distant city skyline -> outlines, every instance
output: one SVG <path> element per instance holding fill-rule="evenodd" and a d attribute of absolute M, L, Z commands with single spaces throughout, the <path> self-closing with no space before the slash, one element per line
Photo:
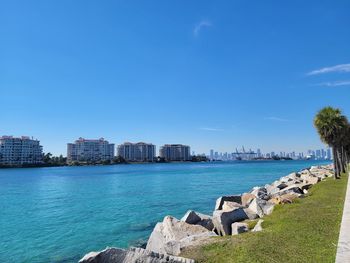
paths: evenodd
<path fill-rule="evenodd" d="M 66 155 L 66 143 L 78 138 L 103 138 L 118 145 L 126 141 L 144 141 L 159 145 L 178 143 L 190 146 L 197 153 L 206 153 L 211 149 L 228 152 L 241 145 L 250 145 L 265 151 L 305 152 L 309 149 L 324 148 L 313 126 L 313 119 L 318 110 L 327 105 L 341 108 L 346 116 L 350 114 L 350 51 L 349 47 L 350 2 L 345 0 L 333 1 L 254 1 L 250 3 L 243 1 L 198 1 L 154 1 L 150 2 L 112 1 L 95 2 L 91 1 L 46 1 L 34 2 L 20 1 L 2 1 L 0 11 L 0 88 L 1 92 L 0 115 L 0 135 L 29 136 L 40 139 L 44 152 Z"/>
<path fill-rule="evenodd" d="M 288 152 L 282 151 L 274 151 L 264 152 L 258 148 L 254 150 L 250 148 L 245 150 L 244 148 L 240 149 L 236 148 L 237 149 L 233 151 L 223 152 L 217 151 L 212 148 L 209 152 L 204 154 L 210 159 L 208 160 L 236 160 L 238 157 L 243 159 L 264 158 L 270 158 L 277 157 L 281 158 L 304 159 L 310 159 L 327 160 L 331 160 L 332 156 L 331 148 L 327 147 L 327 148 L 316 149 L 312 150 L 310 149 L 305 152 L 300 152 L 292 151 Z"/>
<path fill-rule="evenodd" d="M 312 150 L 310 148 L 306 148 L 306 150 L 297 151 L 295 150 L 286 150 L 288 151 L 280 150 L 273 150 L 265 151 L 264 149 L 253 147 L 249 147 L 245 148 L 244 146 L 238 147 L 233 146 L 227 150 L 219 150 L 218 148 L 212 149 L 201 151 L 196 151 L 191 145 L 191 155 L 201 155 L 210 156 L 211 152 L 216 153 L 233 153 L 237 151 L 237 150 L 242 151 L 243 149 L 247 151 L 252 151 L 259 154 L 259 152 L 264 154 L 269 153 L 276 153 L 276 155 L 281 156 L 280 153 L 288 154 L 293 152 L 296 153 L 302 153 L 306 155 L 310 154 L 311 150 L 316 156 L 317 151 L 321 151 L 325 149 L 330 149 L 327 145 L 321 143 L 321 147 L 317 147 Z M 64 151 L 60 153 L 60 152 L 56 153 L 52 151 L 46 149 L 45 145 L 41 141 L 41 139 L 33 136 L 23 135 L 18 135 L 20 136 L 14 135 L 0 134 L 0 137 L 10 137 L 19 138 L 23 137 L 28 138 L 39 141 L 41 144 L 43 149 L 43 153 L 50 153 L 56 156 L 62 155 L 67 157 L 67 144 L 71 145 L 70 141 L 74 140 L 76 142 L 81 140 L 85 140 L 89 141 L 90 140 L 94 141 L 94 140 L 98 141 L 101 140 L 103 141 L 107 138 L 103 137 L 89 138 L 84 138 L 81 136 L 77 139 L 71 139 L 64 143 Z M 117 153 L 117 147 L 126 143 L 130 143 L 132 141 L 139 143 L 144 143 L 144 140 L 137 141 L 133 140 L 126 140 L 122 142 L 117 142 L 108 139 L 112 144 L 116 153 Z M 168 142 L 160 144 L 153 143 L 153 141 L 146 141 L 148 142 L 156 147 L 157 147 L 157 154 L 161 147 L 169 144 Z M 171 144 L 178 145 L 179 142 L 175 143 L 169 143 Z"/>

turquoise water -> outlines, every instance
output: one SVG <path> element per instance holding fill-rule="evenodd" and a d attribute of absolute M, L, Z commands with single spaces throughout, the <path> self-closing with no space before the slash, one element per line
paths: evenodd
<path fill-rule="evenodd" d="M 0 262 L 77 262 L 86 252 L 100 250 L 108 246 L 126 247 L 130 245 L 138 245 L 146 241 L 155 224 L 168 214 L 180 217 L 190 208 L 204 213 L 212 213 L 216 198 L 225 194 L 238 194 L 249 190 L 254 186 L 269 183 L 282 176 L 320 162 L 314 161 L 257 161 L 256 162 L 202 163 L 152 164 L 83 167 L 34 168 L 22 169 L 0 169 Z"/>

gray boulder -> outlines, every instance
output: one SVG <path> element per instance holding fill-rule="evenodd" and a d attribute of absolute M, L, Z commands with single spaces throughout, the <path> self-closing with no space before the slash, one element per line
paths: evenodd
<path fill-rule="evenodd" d="M 140 248 L 131 248 L 127 250 L 123 249 L 115 248 L 107 248 L 99 252 L 91 252 L 85 255 L 78 263 L 194 263 L 194 260 L 185 258 L 156 253 L 151 251 Z"/>
<path fill-rule="evenodd" d="M 196 225 L 200 225 L 204 227 L 210 231 L 213 230 L 214 226 L 212 222 L 212 218 L 210 216 L 199 213 L 192 210 L 190 210 L 186 212 L 186 214 L 180 220 L 189 224 Z"/>
<path fill-rule="evenodd" d="M 249 224 L 240 222 L 236 222 L 231 225 L 232 233 L 232 235 L 236 235 L 240 234 L 244 232 L 248 232 L 249 230 L 248 225 Z"/>
<path fill-rule="evenodd" d="M 245 208 L 244 211 L 246 214 L 248 219 L 251 220 L 258 218 L 260 217 L 255 213 L 255 212 L 248 208 Z"/>
<path fill-rule="evenodd" d="M 287 184 L 283 182 L 276 187 L 280 190 L 281 190 L 289 186 L 287 185 L 289 184 Z"/>
<path fill-rule="evenodd" d="M 303 189 L 302 191 L 301 185 L 295 184 L 293 184 L 273 194 L 271 194 L 271 197 L 274 197 L 286 194 L 291 193 L 295 194 L 299 196 L 303 194 Z"/>
<path fill-rule="evenodd" d="M 188 210 L 190 211 L 187 211 L 185 215 L 181 218 L 181 221 L 185 222 L 189 224 L 196 224 L 200 221 L 202 220 L 202 219 L 199 214 L 192 210 Z"/>
<path fill-rule="evenodd" d="M 302 176 L 303 181 L 306 183 L 313 184 L 311 185 L 317 184 L 320 180 L 321 182 L 320 178 L 314 176 L 304 175 L 306 176 Z"/>
<path fill-rule="evenodd" d="M 184 248 L 194 245 L 215 235 L 215 234 L 204 227 L 199 225 L 193 225 L 179 220 L 175 218 L 170 216 L 166 216 L 162 222 L 157 223 L 147 243 L 146 249 L 159 253 L 164 254 L 175 255 L 179 255 Z"/>
<path fill-rule="evenodd" d="M 333 171 L 328 168 L 328 166 L 312 166 L 309 170 L 311 174 L 317 177 L 321 180 L 325 179 L 324 178 L 333 176 Z"/>
<path fill-rule="evenodd" d="M 263 217 L 264 215 L 264 214 L 263 210 L 261 206 L 262 202 L 264 202 L 264 200 L 257 198 L 256 198 L 249 204 L 251 205 L 249 205 L 247 210 L 252 212 L 252 213 L 257 215 L 259 217 Z M 250 219 L 252 219 L 251 217 Z"/>
<path fill-rule="evenodd" d="M 290 181 L 294 180 L 298 177 L 298 173 L 294 172 L 286 176 L 290 179 L 287 180 Z"/>
<path fill-rule="evenodd" d="M 252 200 L 256 198 L 256 196 L 250 193 L 243 193 L 241 197 L 241 204 L 244 206 L 248 206 L 251 202 Z"/>
<path fill-rule="evenodd" d="M 260 219 L 252 230 L 252 232 L 258 232 L 263 230 L 262 225 L 262 223 L 265 221 L 261 219 Z"/>
<path fill-rule="evenodd" d="M 227 235 L 231 235 L 231 227 L 232 223 L 242 221 L 246 219 L 249 219 L 247 214 L 243 208 L 237 208 L 235 209 L 230 211 L 216 210 L 213 212 L 213 217 L 214 229 L 218 235 L 223 235 L 221 236 Z"/>
<path fill-rule="evenodd" d="M 215 210 L 221 210 L 223 205 L 225 201 L 234 202 L 240 204 L 242 203 L 242 200 L 240 195 L 233 195 L 231 196 L 223 196 L 219 197 L 216 201 Z"/>
<path fill-rule="evenodd" d="M 250 193 L 261 199 L 266 200 L 268 200 L 270 198 L 267 190 L 265 187 L 254 187 Z"/>
<path fill-rule="evenodd" d="M 303 178 L 305 176 L 311 176 L 311 172 L 307 169 L 303 169 L 305 170 L 300 171 L 299 176 L 301 178 Z"/>
<path fill-rule="evenodd" d="M 278 187 L 277 189 L 277 185 L 278 185 L 282 182 L 278 181 L 276 181 L 274 182 L 270 185 L 266 184 L 264 188 L 267 190 L 267 194 L 268 196 L 277 192 L 281 190 Z"/>
<path fill-rule="evenodd" d="M 271 214 L 275 205 L 274 203 L 260 199 L 261 198 L 255 198 L 250 204 L 247 210 L 254 214 L 255 214 L 259 217 L 264 217 L 262 216 L 267 215 Z M 255 218 L 251 218 L 249 219 L 253 219 Z M 249 214 L 248 212 L 247 214 Z"/>
<path fill-rule="evenodd" d="M 222 207 L 222 209 L 220 210 L 226 211 L 230 211 L 237 208 L 244 208 L 244 206 L 238 203 L 229 201 L 224 201 Z"/>
<path fill-rule="evenodd" d="M 275 204 L 275 203 L 268 201 L 262 206 L 262 207 L 264 215 L 270 215 L 273 211 Z"/>

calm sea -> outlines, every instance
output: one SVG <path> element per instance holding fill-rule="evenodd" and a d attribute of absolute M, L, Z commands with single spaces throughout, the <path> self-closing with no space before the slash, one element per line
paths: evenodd
<path fill-rule="evenodd" d="M 258 161 L 254 162 L 192 163 L 119 165 L 111 166 L 42 168 L 14 169 L 0 169 L 0 262 L 75 262 L 88 252 L 103 249 L 107 246 L 126 247 L 132 245 L 139 245 L 146 241 L 157 221 L 161 221 L 164 216 L 169 214 L 180 218 L 189 208 L 204 213 L 212 213 L 216 198 L 225 194 L 238 194 L 249 190 L 256 185 L 263 185 L 291 172 L 316 164 L 327 163 L 314 161 Z"/>

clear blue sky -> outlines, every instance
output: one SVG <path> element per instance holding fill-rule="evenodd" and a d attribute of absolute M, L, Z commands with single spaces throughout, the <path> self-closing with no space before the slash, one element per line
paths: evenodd
<path fill-rule="evenodd" d="M 328 105 L 340 107 L 346 115 L 350 113 L 350 1 L 307 1 L 303 0 L 289 1 L 232 1 L 90 1 L 86 0 L 34 1 L 0 0 L 0 135 L 28 135 L 40 139 L 46 152 L 66 154 L 66 144 L 80 137 L 93 138 L 103 137 L 116 144 L 126 141 L 147 141 L 158 145 L 166 143 L 182 143 L 191 145 L 196 152 L 207 152 L 212 148 L 221 151 L 231 151 L 242 144 L 247 148 L 260 148 L 264 151 L 301 151 L 322 146 L 312 125 L 313 116 L 322 107 Z"/>

